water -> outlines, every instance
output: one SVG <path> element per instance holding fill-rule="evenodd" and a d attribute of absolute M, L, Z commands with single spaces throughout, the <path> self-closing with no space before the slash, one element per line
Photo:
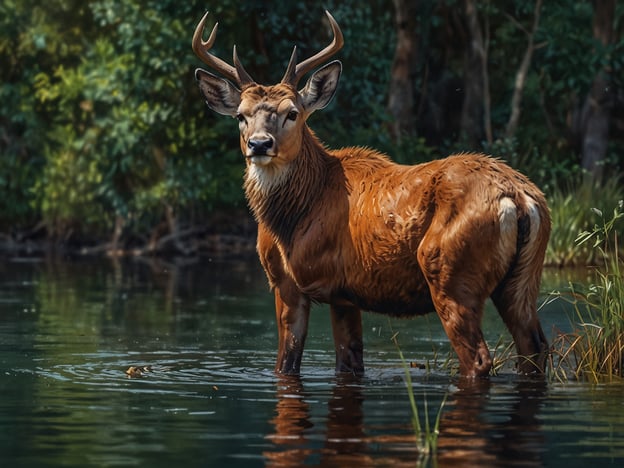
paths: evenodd
<path fill-rule="evenodd" d="M 148 260 L 59 262 L 48 260 L 17 259 L 0 262 L 0 466 L 245 466 L 414 466 L 423 462 L 414 442 L 409 402 L 400 359 L 391 338 L 396 331 L 403 354 L 419 366 L 411 369 L 416 399 L 424 424 L 425 401 L 432 425 L 442 406 L 437 466 L 579 466 L 604 464 L 620 466 L 624 460 L 624 405 L 622 384 L 547 383 L 519 377 L 509 370 L 487 381 L 465 382 L 441 366 L 449 355 L 449 345 L 435 315 L 403 321 L 365 314 L 365 378 L 336 377 L 332 370 L 334 358 L 328 314 L 322 306 L 313 311 L 301 378 L 278 378 L 272 372 L 276 349 L 273 301 L 255 258 L 234 261 L 171 261 Z M 556 303 L 541 313 L 545 331 L 569 326 L 569 322 Z M 486 339 L 494 344 L 503 331 L 500 319 L 490 311 L 485 318 Z M 125 372 L 132 366 L 145 369 L 131 379 Z M 434 371 L 418 368 L 428 362 Z"/>

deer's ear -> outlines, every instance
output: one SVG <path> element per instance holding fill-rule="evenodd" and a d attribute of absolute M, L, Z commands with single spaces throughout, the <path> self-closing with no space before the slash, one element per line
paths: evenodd
<path fill-rule="evenodd" d="M 310 77 L 305 86 L 300 92 L 305 107 L 307 112 L 311 113 L 319 109 L 326 107 L 334 96 L 342 70 L 342 66 L 340 61 L 333 61 L 318 70 Z"/>
<path fill-rule="evenodd" d="M 224 115 L 235 116 L 240 103 L 240 91 L 228 81 L 218 77 L 202 69 L 197 69 L 195 75 L 202 93 L 206 100 L 207 105 L 216 112 Z"/>

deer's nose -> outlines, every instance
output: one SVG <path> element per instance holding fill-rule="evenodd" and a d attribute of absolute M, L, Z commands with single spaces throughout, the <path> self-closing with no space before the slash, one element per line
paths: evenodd
<path fill-rule="evenodd" d="M 254 139 L 250 139 L 247 144 L 248 148 L 250 149 L 253 155 L 267 155 L 268 151 L 272 148 L 274 143 L 272 138 L 256 138 Z"/>

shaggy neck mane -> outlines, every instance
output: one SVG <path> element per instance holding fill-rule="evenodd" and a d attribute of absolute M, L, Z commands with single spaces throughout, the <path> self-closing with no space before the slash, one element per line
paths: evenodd
<path fill-rule="evenodd" d="M 332 160 L 324 147 L 306 125 L 303 131 L 302 145 L 299 155 L 286 167 L 281 169 L 279 173 L 273 168 L 256 167 L 251 169 L 247 168 L 244 186 L 249 204 L 257 221 L 267 227 L 277 240 L 288 245 L 292 239 L 295 229 L 299 223 L 309 212 L 322 191 L 327 179 L 328 170 Z M 255 174 L 251 174 L 252 169 Z"/>

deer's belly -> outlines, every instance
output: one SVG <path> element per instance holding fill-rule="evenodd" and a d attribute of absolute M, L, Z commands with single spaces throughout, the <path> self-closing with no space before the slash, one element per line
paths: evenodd
<path fill-rule="evenodd" d="M 419 270 L 410 269 L 399 271 L 388 266 L 387 268 L 371 269 L 361 269 L 356 272 L 347 270 L 346 274 L 342 275 L 335 272 L 329 275 L 320 273 L 316 276 L 307 275 L 297 281 L 300 289 L 313 300 L 320 303 L 339 304 L 352 304 L 364 310 L 395 316 L 408 316 L 425 314 L 434 311 L 433 305 L 427 283 Z"/>

